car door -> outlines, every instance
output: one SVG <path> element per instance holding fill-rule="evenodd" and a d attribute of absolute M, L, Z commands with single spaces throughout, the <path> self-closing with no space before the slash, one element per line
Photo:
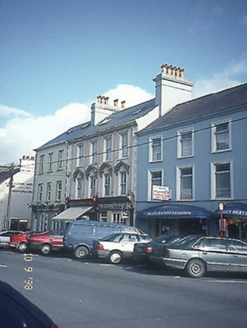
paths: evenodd
<path fill-rule="evenodd" d="M 240 241 L 234 240 L 229 240 L 228 243 L 228 250 L 230 258 L 230 270 L 233 271 L 247 272 L 247 245 L 244 243 Z"/>
<path fill-rule="evenodd" d="M 123 236 L 120 242 L 120 249 L 123 253 L 125 257 L 131 257 L 134 248 L 134 244 L 139 241 L 138 236 L 134 234 L 123 234 Z"/>
<path fill-rule="evenodd" d="M 230 266 L 230 256 L 227 250 L 226 246 L 226 242 L 224 239 L 218 238 L 205 238 L 202 242 L 198 247 L 199 257 L 204 260 L 207 264 L 207 270 L 210 271 L 228 271 Z"/>
<path fill-rule="evenodd" d="M 63 245 L 63 233 L 58 231 L 53 231 L 55 232 L 50 232 L 48 237 L 50 238 L 48 239 L 50 244 L 51 244 L 53 249 L 61 248 Z"/>

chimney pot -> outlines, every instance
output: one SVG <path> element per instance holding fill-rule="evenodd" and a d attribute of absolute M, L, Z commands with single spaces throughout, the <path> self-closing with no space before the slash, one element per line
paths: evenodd
<path fill-rule="evenodd" d="M 121 103 L 121 107 L 124 108 L 125 108 L 125 103 L 127 102 L 123 101 Z"/>
<path fill-rule="evenodd" d="M 118 107 L 118 99 L 115 99 L 114 102 L 114 107 Z"/>
<path fill-rule="evenodd" d="M 105 104 L 108 105 L 109 97 L 105 97 Z"/>

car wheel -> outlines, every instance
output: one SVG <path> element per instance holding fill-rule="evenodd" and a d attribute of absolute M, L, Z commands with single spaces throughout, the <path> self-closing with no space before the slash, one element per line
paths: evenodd
<path fill-rule="evenodd" d="M 89 252 L 87 247 L 85 246 L 80 246 L 76 248 L 75 253 L 75 257 L 81 259 L 86 258 L 88 256 Z"/>
<path fill-rule="evenodd" d="M 186 267 L 188 273 L 190 277 L 197 278 L 199 278 L 203 276 L 205 272 L 205 265 L 201 260 L 197 259 L 194 259 L 190 260 Z"/>
<path fill-rule="evenodd" d="M 110 263 L 114 264 L 118 264 L 120 263 L 122 259 L 122 255 L 121 253 L 117 251 L 112 251 L 114 252 L 111 252 L 108 259 Z"/>
<path fill-rule="evenodd" d="M 46 255 L 50 253 L 51 251 L 51 246 L 49 244 L 45 244 L 43 245 L 42 245 L 40 249 L 43 254 Z"/>
<path fill-rule="evenodd" d="M 26 243 L 20 243 L 18 247 L 18 250 L 22 252 L 25 252 L 27 248 L 27 247 Z"/>

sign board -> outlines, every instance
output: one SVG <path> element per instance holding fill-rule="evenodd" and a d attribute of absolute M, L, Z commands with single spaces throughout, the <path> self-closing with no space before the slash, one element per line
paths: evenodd
<path fill-rule="evenodd" d="M 169 191 L 169 187 L 163 186 L 161 186 L 153 185 L 153 199 L 156 200 L 164 200 L 169 201 L 170 195 Z"/>

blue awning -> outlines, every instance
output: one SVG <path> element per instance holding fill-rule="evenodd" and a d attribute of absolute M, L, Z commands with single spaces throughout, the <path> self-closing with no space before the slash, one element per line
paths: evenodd
<path fill-rule="evenodd" d="M 140 219 L 194 219 L 192 218 L 201 219 L 210 219 L 211 214 L 208 210 L 201 207 L 187 205 L 181 204 L 168 204 L 166 205 L 162 205 L 149 208 L 137 212 L 137 218 Z"/>
<path fill-rule="evenodd" d="M 232 202 L 230 203 L 224 204 L 224 207 L 222 212 L 223 216 L 223 218 L 240 218 L 247 219 L 247 205 L 246 203 L 236 202 Z M 220 217 L 220 213 L 219 209 L 218 209 L 214 211 L 213 216 L 214 217 Z"/>

